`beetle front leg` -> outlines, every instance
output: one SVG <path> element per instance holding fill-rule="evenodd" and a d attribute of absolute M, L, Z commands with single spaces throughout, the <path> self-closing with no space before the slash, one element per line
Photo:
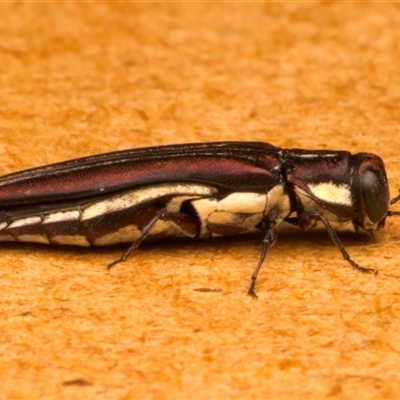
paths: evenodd
<path fill-rule="evenodd" d="M 275 223 L 271 221 L 262 221 L 259 227 L 263 232 L 266 232 L 263 242 L 262 251 L 257 265 L 251 277 L 251 283 L 247 294 L 253 298 L 257 298 L 255 291 L 255 286 L 257 277 L 269 249 L 274 245 L 277 239 L 277 235 L 275 227 Z"/>
<path fill-rule="evenodd" d="M 329 222 L 323 214 L 322 212 L 318 211 L 313 214 L 312 216 L 317 218 L 321 220 L 325 226 L 329 235 L 334 243 L 340 250 L 344 259 L 355 269 L 360 272 L 364 273 L 368 273 L 376 275 L 378 274 L 378 270 L 371 268 L 367 268 L 361 266 L 351 259 L 344 246 L 340 240 L 337 234 L 331 226 Z"/>

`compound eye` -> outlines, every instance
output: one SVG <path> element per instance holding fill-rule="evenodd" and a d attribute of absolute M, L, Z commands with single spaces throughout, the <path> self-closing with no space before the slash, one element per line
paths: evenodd
<path fill-rule="evenodd" d="M 366 169 L 361 178 L 361 188 L 363 195 L 365 209 L 370 221 L 373 223 L 378 223 L 386 217 L 389 205 L 389 189 L 385 177 L 370 169 Z"/>

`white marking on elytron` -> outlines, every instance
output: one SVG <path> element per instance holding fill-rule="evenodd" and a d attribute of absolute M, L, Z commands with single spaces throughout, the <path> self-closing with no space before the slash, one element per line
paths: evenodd
<path fill-rule="evenodd" d="M 117 195 L 105 200 L 89 204 L 88 206 L 83 207 L 81 219 L 82 221 L 94 218 L 98 216 L 119 211 L 136 206 L 142 203 L 146 202 L 169 195 L 173 196 L 182 195 L 197 197 L 209 196 L 215 193 L 216 189 L 208 186 L 191 184 L 163 184 L 146 188 L 142 188 L 123 193 L 124 194 Z"/>
<path fill-rule="evenodd" d="M 309 183 L 308 186 L 313 195 L 318 198 L 328 202 L 350 206 L 352 206 L 352 202 L 351 191 L 349 185 L 343 184 L 336 184 L 331 181 L 317 184 L 313 184 Z"/>
<path fill-rule="evenodd" d="M 259 231 L 256 227 L 261 221 L 263 217 L 263 213 L 245 214 L 239 214 L 223 211 L 215 211 L 209 215 L 207 222 L 209 224 L 224 225 L 228 225 L 237 226 L 243 233 L 247 233 Z M 210 233 L 214 236 L 220 236 L 222 235 L 214 233 L 211 229 Z M 233 232 L 232 234 L 237 234 L 237 232 Z"/>
<path fill-rule="evenodd" d="M 227 196 L 218 202 L 217 206 L 216 211 L 226 211 L 230 213 L 250 213 L 252 214 L 264 211 L 266 202 L 266 194 L 258 193 L 239 193 L 233 193 Z"/>
<path fill-rule="evenodd" d="M 61 211 L 49 214 L 47 214 L 44 218 L 42 222 L 42 224 L 46 224 L 53 223 L 71 221 L 75 221 L 80 219 L 80 211 L 78 210 L 70 210 L 66 211 Z"/>
<path fill-rule="evenodd" d="M 194 195 L 190 196 L 178 196 L 174 197 L 167 203 L 166 207 L 169 212 L 174 213 L 178 213 L 180 210 L 183 202 L 187 200 L 195 198 L 192 196 Z"/>
<path fill-rule="evenodd" d="M 68 245 L 81 246 L 88 247 L 91 245 L 87 238 L 81 235 L 58 235 L 51 238 L 51 244 Z"/>
<path fill-rule="evenodd" d="M 194 208 L 195 209 L 201 224 L 200 231 L 198 235 L 201 238 L 206 238 L 211 236 L 210 232 L 209 232 L 207 224 L 209 215 L 215 211 L 217 207 L 218 201 L 214 198 L 206 198 L 192 201 L 191 203 Z"/>
<path fill-rule="evenodd" d="M 296 157 L 309 159 L 318 158 L 323 158 L 327 157 L 332 158 L 338 156 L 338 153 L 319 154 L 315 154 L 309 153 L 307 154 L 302 154 L 296 155 Z"/>
<path fill-rule="evenodd" d="M 46 235 L 38 234 L 25 234 L 21 235 L 18 235 L 17 238 L 18 241 L 26 242 L 37 243 L 50 244 L 50 242 Z"/>
<path fill-rule="evenodd" d="M 30 217 L 18 219 L 12 222 L 7 228 L 8 229 L 19 227 L 34 225 L 38 224 L 42 221 L 42 217 L 40 216 L 30 216 Z"/>
<path fill-rule="evenodd" d="M 166 237 L 194 237 L 197 235 L 190 235 L 185 231 L 180 228 L 177 224 L 172 221 L 168 221 L 158 220 L 151 231 L 150 235 L 148 236 L 156 235 L 160 235 Z"/>
<path fill-rule="evenodd" d="M 108 234 L 94 240 L 93 245 L 98 246 L 104 246 L 121 243 L 131 243 L 138 239 L 142 232 L 134 225 L 130 225 L 125 227 L 124 227 L 115 232 Z M 189 237 L 189 235 L 184 231 L 176 224 L 172 221 L 166 221 L 158 220 L 153 227 L 149 233 L 149 237 L 156 235 L 160 235 L 164 237 Z"/>
<path fill-rule="evenodd" d="M 132 242 L 139 238 L 141 234 L 141 230 L 138 229 L 136 225 L 130 225 L 122 228 L 117 231 L 107 234 L 94 240 L 93 244 L 96 246 L 103 246 L 127 242 Z M 159 234 L 166 237 L 185 237 L 190 236 L 180 228 L 177 224 L 172 221 L 168 221 L 158 220 L 152 228 L 149 234 L 149 237 Z M 170 200 L 166 207 L 169 212 L 174 213 L 179 212 L 183 201 L 194 198 L 191 196 L 177 196 Z"/>
<path fill-rule="evenodd" d="M 7 227 L 8 225 L 8 223 L 7 222 L 3 222 L 1 223 L 0 224 L 0 231 Z"/>
<path fill-rule="evenodd" d="M 103 246 L 127 242 L 132 242 L 136 240 L 140 236 L 141 232 L 135 225 L 130 225 L 122 228 L 117 231 L 111 233 L 103 236 L 94 240 L 93 244 L 97 246 Z"/>
<path fill-rule="evenodd" d="M 249 192 L 239 193 L 233 193 L 227 196 L 220 201 L 214 198 L 203 199 L 195 200 L 191 202 L 197 213 L 201 222 L 201 229 L 198 237 L 205 238 L 214 235 L 209 229 L 209 224 L 230 225 L 235 225 L 242 228 L 247 232 L 257 231 L 256 225 L 261 221 L 265 211 L 267 197 L 266 194 Z"/>
<path fill-rule="evenodd" d="M 172 221 L 168 221 L 158 220 L 153 227 L 149 235 L 151 237 L 156 235 L 160 237 L 175 237 L 173 238 L 182 237 L 192 237 L 192 238 L 197 236 L 197 234 L 191 235 L 185 231 L 178 225 Z"/>

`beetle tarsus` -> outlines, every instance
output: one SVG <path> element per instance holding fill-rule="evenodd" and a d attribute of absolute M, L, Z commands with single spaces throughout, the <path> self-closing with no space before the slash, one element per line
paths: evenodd
<path fill-rule="evenodd" d="M 123 257 L 120 258 L 112 262 L 107 265 L 107 270 L 111 269 L 111 268 L 117 264 L 125 261 L 127 259 Z"/>
<path fill-rule="evenodd" d="M 377 270 L 376 269 L 363 267 L 358 264 L 355 262 L 350 258 L 348 258 L 344 257 L 346 261 L 348 261 L 353 268 L 362 273 L 372 274 L 376 276 L 377 275 L 379 271 Z"/>
<path fill-rule="evenodd" d="M 257 279 L 252 277 L 252 280 L 250 286 L 248 290 L 247 295 L 252 297 L 253 298 L 258 298 L 258 297 L 255 292 L 254 290 L 256 281 L 256 280 Z"/>

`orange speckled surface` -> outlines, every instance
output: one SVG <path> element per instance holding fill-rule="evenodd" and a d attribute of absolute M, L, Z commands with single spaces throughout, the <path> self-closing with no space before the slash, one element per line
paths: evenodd
<path fill-rule="evenodd" d="M 242 237 L 203 242 L 181 241 L 145 245 L 127 262 L 107 272 L 105 266 L 120 255 L 124 248 L 103 249 L 55 248 L 31 245 L 1 244 L 0 397 L 6 399 L 287 399 L 337 398 L 342 399 L 399 398 L 400 388 L 400 323 L 399 220 L 393 217 L 375 238 L 342 234 L 343 242 L 353 258 L 363 265 L 380 268 L 378 277 L 360 275 L 351 270 L 325 233 L 304 233 L 291 229 L 282 232 L 260 275 L 257 301 L 245 294 L 261 248 L 260 237 Z M 222 140 L 262 140 L 279 146 L 376 152 L 385 160 L 392 196 L 400 186 L 399 161 L 400 107 L 400 5 L 391 3 L 121 3 L 38 3 L 18 1 L 0 4 L 0 151 L 2 174 L 75 157 L 128 148 L 182 142 Z"/>

